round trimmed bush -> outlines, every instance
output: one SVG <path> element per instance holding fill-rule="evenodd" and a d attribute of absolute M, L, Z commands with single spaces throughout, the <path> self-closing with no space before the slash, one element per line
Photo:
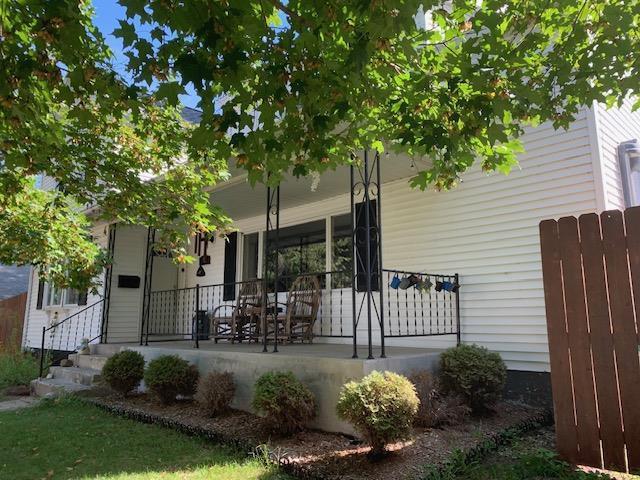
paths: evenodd
<path fill-rule="evenodd" d="M 252 405 L 255 411 L 263 416 L 266 425 L 272 432 L 284 435 L 289 435 L 304 429 L 305 425 L 315 417 L 316 410 L 314 394 L 290 372 L 269 372 L 262 375 L 255 383 L 255 390 Z"/>
<path fill-rule="evenodd" d="M 440 383 L 444 392 L 461 396 L 474 413 L 481 413 L 491 409 L 494 404 L 501 399 L 506 379 L 506 366 L 498 353 L 491 352 L 484 347 L 473 345 L 461 345 L 449 349 L 442 353 L 440 359 Z"/>
<path fill-rule="evenodd" d="M 113 389 L 121 394 L 126 396 L 138 386 L 144 375 L 144 368 L 145 362 L 143 357 L 140 353 L 130 350 L 119 352 L 108 358 L 102 370 L 102 377 L 107 384 Z"/>
<path fill-rule="evenodd" d="M 151 392 L 159 398 L 162 403 L 168 404 L 174 402 L 178 394 L 187 396 L 194 393 L 196 388 L 198 377 L 198 371 L 195 365 L 191 365 L 185 360 L 176 355 L 165 355 L 152 360 L 148 365 L 144 375 L 144 380 L 147 387 Z"/>
<path fill-rule="evenodd" d="M 388 443 L 406 439 L 410 436 L 413 419 L 418 409 L 419 401 L 413 384 L 404 376 L 388 371 L 382 372 L 374 371 L 358 382 L 349 382 L 342 387 L 337 406 L 337 412 L 340 418 L 349 422 L 364 438 L 372 448 L 370 454 L 376 456 L 383 454 Z"/>
<path fill-rule="evenodd" d="M 211 416 L 215 416 L 227 410 L 235 394 L 235 385 L 232 374 L 228 372 L 212 372 L 201 378 L 198 384 L 197 391 L 194 398 L 203 409 Z"/>

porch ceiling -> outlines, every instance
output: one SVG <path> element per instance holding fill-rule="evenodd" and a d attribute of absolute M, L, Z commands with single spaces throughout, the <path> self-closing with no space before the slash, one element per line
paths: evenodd
<path fill-rule="evenodd" d="M 261 183 L 252 188 L 246 179 L 246 175 L 237 169 L 233 169 L 231 179 L 227 182 L 215 187 L 210 195 L 210 201 L 221 207 L 235 220 L 252 217 L 265 214 L 266 204 L 266 188 Z M 295 178 L 289 174 L 281 185 L 281 209 L 289 208 L 308 203 L 315 202 L 349 192 L 349 167 L 343 166 L 335 170 L 323 173 L 315 191 L 310 190 L 313 182 L 313 177 Z M 383 183 L 411 177 L 417 173 L 417 169 L 413 166 L 410 158 L 403 155 L 386 154 L 381 157 L 381 177 Z M 428 167 L 425 162 L 414 160 L 418 170 Z"/>

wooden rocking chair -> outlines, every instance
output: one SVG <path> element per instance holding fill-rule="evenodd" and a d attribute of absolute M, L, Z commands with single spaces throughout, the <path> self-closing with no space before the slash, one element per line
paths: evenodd
<path fill-rule="evenodd" d="M 261 280 L 256 279 L 243 283 L 240 290 L 236 304 L 227 304 L 221 305 L 215 308 L 212 313 L 212 336 L 216 344 L 221 339 L 231 340 L 231 342 L 256 339 L 262 315 L 263 293 Z"/>
<path fill-rule="evenodd" d="M 313 338 L 313 329 L 318 313 L 321 297 L 320 283 L 317 276 L 311 275 L 303 275 L 297 277 L 289 290 L 286 303 L 279 303 L 285 307 L 284 313 L 271 315 L 270 323 L 277 325 L 278 331 L 278 340 L 287 341 L 292 342 L 296 340 L 307 341 L 312 344 Z M 271 330 L 269 337 L 273 339 L 273 327 Z"/>

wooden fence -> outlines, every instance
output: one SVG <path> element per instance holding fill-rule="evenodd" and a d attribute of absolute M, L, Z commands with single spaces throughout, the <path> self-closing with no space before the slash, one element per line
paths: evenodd
<path fill-rule="evenodd" d="M 10 341 L 16 341 L 18 346 L 21 344 L 22 330 L 26 306 L 27 292 L 5 299 L 0 301 L 0 346 L 5 345 Z"/>
<path fill-rule="evenodd" d="M 543 221 L 540 225 L 542 260 L 557 443 L 559 454 L 572 463 L 622 470 L 640 470 L 640 375 L 638 321 L 640 317 L 640 206 L 624 211 L 605 211 L 600 216 L 593 214 Z"/>

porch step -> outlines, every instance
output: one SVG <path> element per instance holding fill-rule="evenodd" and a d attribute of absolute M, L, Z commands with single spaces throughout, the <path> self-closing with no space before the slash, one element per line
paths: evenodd
<path fill-rule="evenodd" d="M 70 392 L 77 392 L 90 389 L 90 387 L 86 385 L 80 384 L 61 378 L 43 378 L 33 380 L 30 385 L 31 393 L 34 396 L 40 397 L 49 396 L 57 396 L 63 393 Z"/>
<path fill-rule="evenodd" d="M 117 353 L 126 348 L 121 345 L 105 344 L 94 344 L 90 345 L 90 355 L 97 355 L 109 357 Z"/>
<path fill-rule="evenodd" d="M 50 372 L 54 379 L 59 379 L 87 386 L 90 386 L 95 383 L 100 381 L 101 377 L 101 370 L 91 368 L 71 367 L 63 367 L 55 366 L 50 368 L 49 372 Z"/>
<path fill-rule="evenodd" d="M 74 365 L 81 368 L 88 368 L 98 370 L 102 370 L 106 362 L 110 355 L 96 355 L 92 354 L 88 355 L 72 354 L 68 358 L 72 360 Z"/>

